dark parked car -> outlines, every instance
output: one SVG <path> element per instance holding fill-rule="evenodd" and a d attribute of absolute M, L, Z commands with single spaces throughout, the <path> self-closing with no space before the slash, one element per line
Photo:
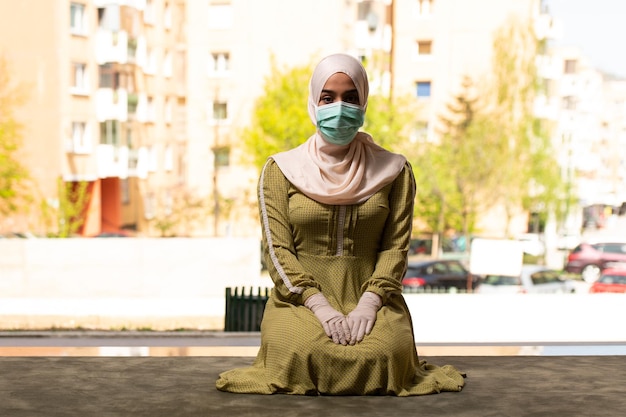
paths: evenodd
<path fill-rule="evenodd" d="M 409 262 L 405 276 L 402 281 L 404 291 L 409 292 L 415 292 L 429 287 L 434 288 L 445 288 L 446 290 L 453 288 L 464 290 L 468 289 L 468 278 L 472 289 L 476 288 L 479 282 L 479 277 L 470 273 L 460 261 L 442 259 L 440 260 L 429 260 L 413 262 Z"/>
<path fill-rule="evenodd" d="M 598 243 L 582 243 L 572 250 L 568 257 L 565 269 L 569 273 L 580 274 L 584 281 L 591 283 L 595 282 L 600 276 L 603 270 L 615 266 L 626 263 L 626 242 L 602 242 Z"/>

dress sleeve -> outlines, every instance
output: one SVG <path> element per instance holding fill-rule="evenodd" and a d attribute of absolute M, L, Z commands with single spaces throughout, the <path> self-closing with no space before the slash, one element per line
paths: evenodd
<path fill-rule="evenodd" d="M 296 257 L 295 245 L 293 240 L 292 229 L 289 218 L 289 196 L 290 184 L 273 159 L 269 159 L 264 166 L 259 180 L 258 191 L 259 210 L 263 237 L 263 250 L 269 274 L 273 281 L 275 286 L 274 290 L 281 299 L 297 304 L 303 304 L 304 300 L 315 293 L 320 291 L 319 284 L 315 282 L 312 276 L 306 272 Z"/>
<path fill-rule="evenodd" d="M 389 196 L 390 211 L 385 226 L 381 242 L 381 246 L 377 256 L 376 266 L 370 279 L 366 281 L 362 287 L 362 291 L 371 291 L 381 296 L 384 304 L 389 295 L 401 292 L 402 286 L 401 281 L 406 271 L 408 251 L 411 234 L 416 186 L 412 169 L 408 161 L 403 170 L 394 181 Z"/>

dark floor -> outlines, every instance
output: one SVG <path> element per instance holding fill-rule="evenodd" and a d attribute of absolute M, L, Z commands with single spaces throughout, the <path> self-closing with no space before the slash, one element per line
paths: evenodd
<path fill-rule="evenodd" d="M 622 356 L 526 356 L 474 357 L 439 357 L 423 358 L 436 365 L 451 364 L 468 374 L 463 392 L 414 397 L 313 397 L 278 395 L 268 396 L 233 394 L 216 391 L 214 383 L 219 373 L 230 368 L 245 366 L 253 361 L 250 357 L 0 357 L 0 417 L 72 417 L 147 416 L 154 417 L 197 416 L 347 417 L 352 416 L 470 416 L 474 417 L 503 416 L 626 416 L 626 358 Z"/>

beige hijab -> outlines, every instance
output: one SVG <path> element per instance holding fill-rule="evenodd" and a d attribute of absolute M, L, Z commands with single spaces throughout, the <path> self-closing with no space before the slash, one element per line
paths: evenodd
<path fill-rule="evenodd" d="M 358 204 L 365 201 L 382 188 L 393 181 L 404 167 L 406 160 L 402 155 L 392 153 L 375 144 L 371 136 L 360 131 L 349 145 L 335 145 L 325 141 L 317 131 L 303 144 L 291 150 L 277 154 L 272 157 L 288 180 L 305 195 L 323 204 L 340 205 Z M 323 59 L 314 70 L 309 86 L 308 110 L 312 122 L 317 125 L 315 110 L 325 83 L 331 75 L 340 72 L 347 74 L 355 84 L 362 108 L 366 110 L 369 90 L 366 71 L 356 58 L 345 54 L 334 54 Z"/>

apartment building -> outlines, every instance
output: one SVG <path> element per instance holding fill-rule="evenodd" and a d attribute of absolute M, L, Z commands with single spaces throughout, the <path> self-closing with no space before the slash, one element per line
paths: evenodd
<path fill-rule="evenodd" d="M 125 228 L 138 231 L 148 230 L 149 221 L 160 213 L 155 213 L 157 205 L 163 213 L 172 209 L 173 201 L 184 188 L 186 141 L 184 118 L 186 86 L 184 67 L 185 36 L 183 22 L 184 3 L 177 1 L 156 2 L 152 0 L 88 1 L 57 0 L 53 1 L 26 0 L 19 2 L 0 2 L 0 12 L 3 22 L 0 26 L 0 52 L 9 63 L 14 79 L 26 87 L 29 100 L 16 113 L 24 128 L 23 160 L 38 184 L 42 195 L 51 207 L 59 207 L 58 179 L 75 188 L 82 182 L 87 182 L 90 198 L 84 213 L 84 223 L 79 233 L 86 236 Z M 30 228 L 41 231 L 47 227 L 37 222 L 39 213 L 35 213 L 29 220 Z"/>
<path fill-rule="evenodd" d="M 554 64 L 554 75 L 550 77 L 551 87 L 551 115 L 556 124 L 554 136 L 554 144 L 559 153 L 559 162 L 565 177 L 573 182 L 572 195 L 578 199 L 580 205 L 570 215 L 566 225 L 567 229 L 578 229 L 584 221 L 583 212 L 577 209 L 593 208 L 595 212 L 603 211 L 605 207 L 620 207 L 626 200 L 626 80 L 621 80 L 593 68 L 578 48 L 570 47 L 559 47 L 551 50 L 551 57 Z"/>
<path fill-rule="evenodd" d="M 467 74 L 478 80 L 489 76 L 494 31 L 512 15 L 536 21 L 545 37 L 554 36 L 551 19 L 541 11 L 541 0 L 262 0 L 21 0 L 19 2 L 0 1 L 0 53 L 9 61 L 15 77 L 29 86 L 30 98 L 17 114 L 25 125 L 23 159 L 38 182 L 43 196 L 53 206 L 58 203 L 57 178 L 74 185 L 87 180 L 91 195 L 81 234 L 88 236 L 111 230 L 130 229 L 141 235 L 258 235 L 256 204 L 256 171 L 245 164 L 240 144 L 240 130 L 249 124 L 255 100 L 261 93 L 273 59 L 280 68 L 313 64 L 326 53 L 345 52 L 364 58 L 370 77 L 372 94 L 413 95 L 424 107 L 422 128 L 416 130 L 413 140 L 436 140 L 436 120 Z M 537 108 L 546 117 L 557 118 L 556 96 L 539 97 Z M 546 72 L 561 66 L 559 59 L 544 58 Z M 29 229 L 37 230 L 37 218 L 30 219 Z M 526 227 L 522 215 L 517 228 Z"/>

